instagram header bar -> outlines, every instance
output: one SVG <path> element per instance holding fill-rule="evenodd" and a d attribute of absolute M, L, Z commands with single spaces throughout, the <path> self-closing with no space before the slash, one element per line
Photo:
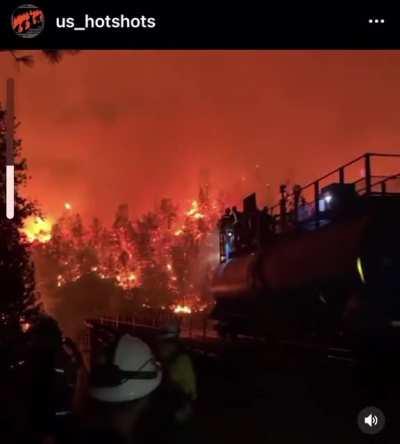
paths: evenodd
<path fill-rule="evenodd" d="M 266 9 L 249 3 L 244 6 L 220 7 L 202 2 L 194 4 L 187 2 L 184 6 L 165 5 L 161 7 L 149 6 L 149 1 L 142 7 L 134 3 L 131 7 L 119 6 L 117 1 L 113 1 L 109 6 L 87 6 L 82 2 L 75 6 L 61 2 L 47 7 L 31 3 L 20 3 L 13 7 L 0 6 L 0 45 L 4 49 L 205 49 L 400 49 L 400 35 L 397 31 L 400 23 L 400 16 L 393 14 L 380 14 L 360 9 L 352 11 L 349 6 L 345 11 L 331 9 L 328 14 L 326 7 L 284 7 L 277 4 Z"/>

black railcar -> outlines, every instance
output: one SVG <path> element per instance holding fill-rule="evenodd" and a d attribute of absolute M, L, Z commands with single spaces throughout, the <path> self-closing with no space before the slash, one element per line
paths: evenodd
<path fill-rule="evenodd" d="M 220 264 L 217 268 L 212 283 L 212 291 L 216 304 L 211 316 L 218 321 L 217 328 L 221 335 L 238 335 L 259 336 L 276 340 L 324 344 L 334 346 L 354 347 L 366 341 L 378 343 L 380 347 L 397 347 L 400 330 L 400 174 L 373 175 L 373 169 L 381 160 L 393 170 L 397 161 L 400 169 L 400 155 L 388 155 L 367 153 L 304 187 L 295 187 L 291 195 L 281 186 L 281 202 L 268 210 L 257 210 L 254 194 L 245 199 L 243 212 L 227 211 L 220 223 Z M 359 163 L 363 166 L 363 177 L 356 181 L 349 177 L 349 170 Z M 304 199 L 309 190 L 313 198 L 308 202 Z M 323 188 L 322 184 L 328 180 L 336 180 Z"/>

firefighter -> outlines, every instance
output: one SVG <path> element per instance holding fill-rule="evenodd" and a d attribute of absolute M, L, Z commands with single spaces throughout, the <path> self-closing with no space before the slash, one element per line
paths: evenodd
<path fill-rule="evenodd" d="M 227 225 L 231 225 L 233 222 L 234 221 L 232 213 L 230 208 L 226 208 L 224 214 L 221 219 L 221 228 L 225 228 Z"/>
<path fill-rule="evenodd" d="M 176 437 L 175 441 L 179 441 L 179 437 L 186 438 L 191 433 L 193 416 L 193 404 L 197 397 L 197 386 L 196 377 L 191 359 L 189 355 L 184 349 L 179 339 L 180 333 L 180 326 L 176 319 L 166 323 L 159 336 L 158 345 L 158 353 L 161 362 L 165 370 L 165 375 L 163 387 L 165 395 L 170 401 L 171 417 L 174 428 Z"/>
<path fill-rule="evenodd" d="M 81 364 L 80 357 L 76 362 L 68 351 L 73 341 L 64 339 L 60 328 L 56 320 L 46 314 L 41 313 L 29 332 L 28 346 L 25 369 L 26 375 L 26 385 L 29 398 L 28 402 L 32 424 L 33 433 L 39 437 L 57 436 L 64 433 L 65 428 L 69 427 L 73 417 L 72 411 L 78 371 Z M 77 348 L 74 344 L 75 353 L 78 353 Z"/>
<path fill-rule="evenodd" d="M 150 432 L 159 433 L 160 429 L 155 424 L 154 415 L 150 414 L 152 397 L 161 383 L 162 377 L 162 370 L 149 346 L 139 338 L 126 334 L 118 338 L 99 355 L 89 376 L 89 406 L 77 436 L 71 443 L 76 444 L 94 442 L 121 443 L 126 444 L 142 442 L 153 442 L 149 437 Z M 146 411 L 148 418 L 152 417 L 154 421 L 150 427 L 146 427 Z"/>

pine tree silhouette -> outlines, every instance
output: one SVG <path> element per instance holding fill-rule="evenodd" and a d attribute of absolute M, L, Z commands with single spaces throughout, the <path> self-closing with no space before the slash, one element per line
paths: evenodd
<path fill-rule="evenodd" d="M 0 106 L 0 231 L 0 344 L 4 345 L 16 338 L 21 332 L 21 320 L 30 318 L 38 312 L 38 298 L 35 288 L 34 269 L 26 240 L 20 231 L 26 218 L 37 213 L 33 203 L 20 195 L 20 188 L 25 185 L 27 180 L 27 167 L 26 160 L 21 157 L 21 140 L 14 140 L 14 149 L 15 157 L 14 161 L 15 175 L 15 217 L 11 220 L 7 220 L 5 212 L 5 185 L 6 181 L 5 166 L 6 141 L 5 112 Z"/>

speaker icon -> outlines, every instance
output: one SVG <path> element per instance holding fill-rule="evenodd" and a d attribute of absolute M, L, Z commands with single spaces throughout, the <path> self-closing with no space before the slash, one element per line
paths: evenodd
<path fill-rule="evenodd" d="M 358 425 L 361 431 L 366 434 L 373 435 L 381 432 L 385 426 L 385 415 L 380 409 L 376 407 L 371 406 L 363 409 L 359 412 L 358 417 Z"/>
<path fill-rule="evenodd" d="M 378 425 L 379 421 L 377 416 L 371 413 L 370 415 L 365 417 L 364 419 L 364 423 L 368 425 L 370 427 L 374 427 Z"/>

